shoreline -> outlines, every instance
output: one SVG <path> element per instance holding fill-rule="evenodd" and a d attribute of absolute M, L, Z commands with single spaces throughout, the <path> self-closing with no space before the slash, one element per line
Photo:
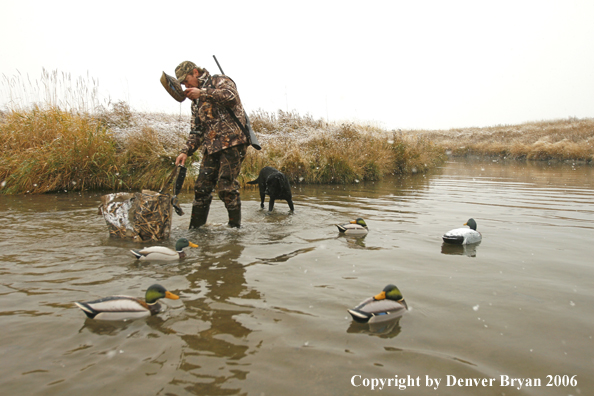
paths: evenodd
<path fill-rule="evenodd" d="M 250 114 L 251 123 L 263 147 L 262 151 L 248 150 L 239 179 L 242 187 L 256 178 L 262 166 L 272 166 L 283 172 L 293 184 L 330 184 L 345 185 L 397 175 L 424 173 L 441 165 L 449 157 L 462 157 L 519 161 L 571 162 L 590 165 L 594 164 L 594 118 L 579 119 L 575 118 L 478 128 L 459 128 L 447 130 L 386 130 L 376 126 L 351 123 L 329 123 L 323 120 L 279 110 L 276 114 L 257 111 Z M 17 110 L 0 113 L 0 145 L 4 148 L 0 157 L 0 194 L 19 194 L 64 191 L 138 191 L 143 189 L 158 190 L 171 172 L 180 147 L 184 144 L 189 128 L 189 117 L 167 114 L 133 112 L 125 102 L 117 102 L 110 109 L 94 114 L 35 106 L 29 110 Z M 187 161 L 188 172 L 183 191 L 192 190 L 200 158 L 198 153 Z"/>
<path fill-rule="evenodd" d="M 478 128 L 476 127 L 426 131 L 410 131 L 411 134 L 425 138 L 443 147 L 453 156 L 481 156 L 485 158 L 496 158 L 518 160 L 555 161 L 578 161 L 590 164 L 594 163 L 594 118 L 569 118 L 555 120 L 530 122 L 516 125 L 502 125 Z"/>

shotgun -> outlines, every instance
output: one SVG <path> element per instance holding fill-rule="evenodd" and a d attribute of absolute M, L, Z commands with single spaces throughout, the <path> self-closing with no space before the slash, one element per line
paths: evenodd
<path fill-rule="evenodd" d="M 261 147 L 253 130 L 251 126 L 247 113 L 244 109 L 246 120 L 246 126 L 242 125 L 237 117 L 229 107 L 228 109 L 230 114 L 235 121 L 242 130 L 248 139 L 252 147 L 258 150 L 261 150 Z M 225 74 L 217 59 L 215 55 L 212 55 L 222 75 L 226 75 Z"/>

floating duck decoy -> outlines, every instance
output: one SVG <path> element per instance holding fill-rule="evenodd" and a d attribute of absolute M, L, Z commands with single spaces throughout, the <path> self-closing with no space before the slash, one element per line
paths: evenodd
<path fill-rule="evenodd" d="M 161 246 L 156 246 L 148 247 L 138 250 L 129 250 L 137 259 L 144 260 L 167 261 L 172 261 L 184 258 L 187 254 L 182 250 L 188 246 L 196 249 L 198 245 L 188 241 L 186 238 L 181 238 L 176 241 L 175 251 L 169 248 Z"/>
<path fill-rule="evenodd" d="M 360 235 L 358 236 L 366 235 L 369 231 L 368 227 L 365 222 L 362 218 L 357 218 L 357 219 L 345 224 L 336 225 L 340 233 L 344 235 Z"/>
<path fill-rule="evenodd" d="M 398 288 L 394 284 L 389 284 L 384 288 L 382 292 L 375 296 L 367 299 L 354 308 L 347 310 L 355 321 L 361 323 L 376 323 L 382 321 L 391 320 L 398 316 L 402 315 L 408 308 L 407 304 Z"/>
<path fill-rule="evenodd" d="M 443 241 L 447 243 L 463 245 L 466 244 L 471 244 L 481 242 L 483 236 L 476 230 L 477 226 L 476 221 L 471 217 L 464 225 L 470 228 L 459 228 L 451 230 L 447 232 L 443 235 Z"/>
<path fill-rule="evenodd" d="M 89 302 L 74 302 L 85 313 L 88 318 L 98 320 L 119 320 L 134 319 L 154 315 L 161 311 L 161 306 L 158 302 L 159 299 L 166 298 L 176 300 L 180 297 L 168 291 L 162 286 L 158 284 L 154 284 L 147 289 L 145 296 L 145 300 L 128 296 L 120 295 L 107 297 Z"/>

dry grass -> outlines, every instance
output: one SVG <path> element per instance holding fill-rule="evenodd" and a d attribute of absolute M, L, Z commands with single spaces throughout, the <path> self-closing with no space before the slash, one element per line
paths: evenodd
<path fill-rule="evenodd" d="M 0 115 L 0 144 L 3 150 L 0 160 L 1 192 L 6 193 L 40 193 L 54 191 L 73 191 L 98 189 L 119 191 L 148 189 L 159 190 L 174 167 L 174 161 L 187 136 L 190 122 L 171 115 L 135 113 L 124 103 L 120 102 L 99 113 L 92 114 L 74 111 L 64 111 L 52 106 L 41 107 L 35 106 L 28 110 L 12 110 Z M 443 150 L 424 139 L 385 131 L 376 127 L 351 124 L 331 124 L 305 116 L 280 111 L 276 114 L 254 113 L 250 118 L 263 147 L 261 151 L 249 149 L 240 177 L 241 184 L 256 178 L 262 166 L 273 166 L 282 171 L 295 183 L 328 183 L 347 184 L 360 181 L 380 179 L 388 175 L 422 172 L 441 163 L 445 157 Z M 192 165 L 201 159 L 198 154 L 188 160 L 189 175 L 183 189 L 191 191 L 198 168 Z"/>
<path fill-rule="evenodd" d="M 4 97 L 8 101 L 7 106 L 10 110 L 22 111 L 30 109 L 32 103 L 45 107 L 58 108 L 65 111 L 73 111 L 89 113 L 109 105 L 109 98 L 106 102 L 99 99 L 98 90 L 99 84 L 97 80 L 89 76 L 73 78 L 72 74 L 43 69 L 40 78 L 32 80 L 28 75 L 24 76 L 19 73 L 11 77 L 4 75 L 0 83 L 0 87 Z"/>
<path fill-rule="evenodd" d="M 34 105 L 30 110 L 14 110 L 3 113 L 0 117 L 0 145 L 2 152 L 0 159 L 1 193 L 39 193 L 56 191 L 105 190 L 127 190 L 158 189 L 174 167 L 174 161 L 184 137 L 172 132 L 171 124 L 167 122 L 153 126 L 148 125 L 149 115 L 134 115 L 126 104 L 118 103 L 111 110 L 96 114 L 66 111 L 51 106 L 42 108 Z"/>
<path fill-rule="evenodd" d="M 97 189 L 122 191 L 146 189 L 159 190 L 174 166 L 174 161 L 189 131 L 189 117 L 133 112 L 125 102 L 103 103 L 97 98 L 98 82 L 90 77 L 74 79 L 68 74 L 44 71 L 39 82 L 20 75 L 0 81 L 4 97 L 9 97 L 8 110 L 0 113 L 0 193 L 34 193 Z M 524 140 L 525 128 L 507 127 L 484 129 L 477 132 L 471 130 L 394 132 L 370 125 L 328 123 L 322 120 L 289 112 L 268 113 L 259 110 L 249 116 L 263 147 L 261 151 L 249 150 L 240 177 L 241 184 L 256 178 L 262 166 L 273 166 L 282 171 L 295 183 L 328 183 L 345 184 L 368 180 L 377 180 L 390 175 L 423 172 L 440 164 L 446 158 L 441 144 L 450 146 L 455 153 L 495 151 L 506 155 L 520 157 L 529 144 L 532 148 L 529 158 L 540 158 L 548 155 L 581 156 L 585 146 L 590 146 L 589 156 L 591 160 L 591 120 L 582 128 L 575 119 L 567 125 L 540 123 L 531 129 L 547 129 L 547 133 L 532 142 Z M 199 155 L 194 155 L 187 163 L 189 172 L 184 189 L 191 190 L 198 169 L 191 161 L 200 161 Z M 461 136 L 465 137 L 465 148 L 460 148 Z M 506 145 L 510 136 L 514 136 L 513 145 Z"/>
<path fill-rule="evenodd" d="M 273 166 L 286 174 L 293 183 L 344 184 L 368 180 L 378 180 L 388 175 L 407 173 L 422 172 L 439 164 L 445 159 L 443 150 L 422 138 L 408 138 L 397 132 L 389 132 L 373 126 L 353 124 L 335 124 L 313 119 L 309 116 L 302 117 L 297 114 L 279 111 L 275 115 L 260 111 L 249 116 L 253 127 L 264 148 L 260 151 L 250 150 L 243 167 L 242 174 L 244 181 L 256 178 L 260 169 L 265 166 Z"/>
<path fill-rule="evenodd" d="M 369 180 L 377 180 L 390 175 L 423 172 L 443 163 L 447 149 L 454 155 L 474 155 L 497 156 L 513 159 L 549 159 L 593 161 L 594 157 L 594 119 L 573 119 L 484 128 L 455 129 L 447 131 L 387 131 L 375 126 L 349 123 L 335 124 L 288 112 L 269 113 L 258 111 L 249 116 L 263 148 L 260 152 L 249 148 L 240 177 L 241 185 L 256 178 L 262 166 L 272 166 L 284 172 L 293 183 L 346 184 Z M 34 105 L 27 109 L 19 107 L 0 113 L 0 192 L 9 194 L 88 190 L 137 191 L 143 189 L 159 190 L 174 167 L 174 161 L 187 136 L 189 117 L 133 112 L 125 102 L 117 102 L 107 108 L 100 106 L 93 112 L 72 109 L 64 110 L 52 104 Z M 198 154 L 188 160 L 189 175 L 183 189 L 191 191 L 198 169 L 195 165 L 200 159 Z"/>
<path fill-rule="evenodd" d="M 0 125 L 0 145 L 2 152 L 0 159 L 0 180 L 3 180 L 3 193 L 22 193 L 26 192 L 37 193 L 62 190 L 77 190 L 116 187 L 117 159 L 115 143 L 104 126 L 95 118 L 60 110 L 52 107 L 45 109 L 35 108 L 25 112 L 8 112 L 2 119 Z"/>
<path fill-rule="evenodd" d="M 409 134 L 424 137 L 446 148 L 452 155 L 459 156 L 469 155 L 494 156 L 510 159 L 545 160 L 579 160 L 589 162 L 594 161 L 594 119 L 590 118 L 582 119 L 571 118 L 560 120 L 533 122 L 517 125 L 506 125 L 482 128 L 475 128 L 453 129 L 445 131 L 408 131 Z"/>

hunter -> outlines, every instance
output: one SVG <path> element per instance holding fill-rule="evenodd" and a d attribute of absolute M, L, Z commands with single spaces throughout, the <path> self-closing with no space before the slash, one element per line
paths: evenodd
<path fill-rule="evenodd" d="M 190 229 L 200 227 L 206 223 L 212 199 L 212 192 L 216 186 L 219 198 L 223 201 L 228 213 L 230 227 L 241 227 L 241 204 L 238 177 L 249 143 L 247 138 L 239 124 L 246 125 L 246 115 L 235 84 L 230 78 L 224 75 L 212 75 L 206 70 L 189 61 L 183 61 L 175 70 L 177 81 L 185 87 L 184 93 L 192 102 L 191 132 L 187 141 L 176 160 L 176 165 L 184 165 L 187 157 L 193 155 L 202 145 L 202 160 L 198 176 L 195 182 L 195 198 L 193 202 L 190 224 Z"/>

